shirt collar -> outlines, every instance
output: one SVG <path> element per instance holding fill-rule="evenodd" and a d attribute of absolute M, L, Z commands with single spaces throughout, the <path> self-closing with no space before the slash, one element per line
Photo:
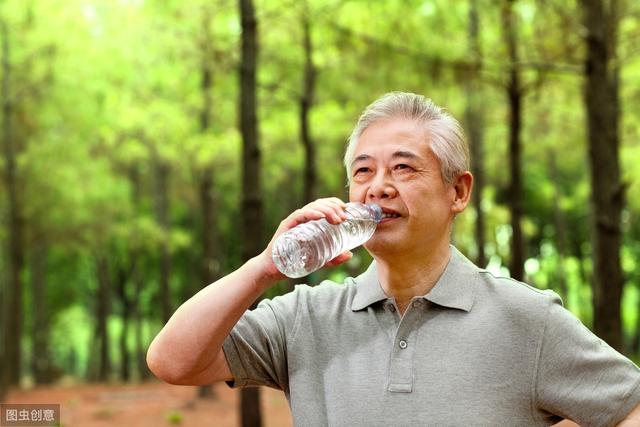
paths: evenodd
<path fill-rule="evenodd" d="M 353 299 L 351 308 L 355 311 L 363 309 L 373 304 L 374 303 L 388 298 L 381 286 L 378 279 L 377 274 L 376 262 L 374 260 L 365 272 L 355 278 L 356 288 L 356 293 Z"/>
<path fill-rule="evenodd" d="M 451 246 L 451 257 L 443 273 L 429 293 L 423 296 L 423 298 L 441 306 L 457 309 L 470 312 L 475 299 L 475 293 L 479 277 L 477 267 L 453 246 Z M 376 302 L 389 298 L 384 292 L 378 280 L 375 260 L 364 273 L 354 279 L 356 283 L 356 291 L 351 308 L 355 311 L 363 309 Z"/>

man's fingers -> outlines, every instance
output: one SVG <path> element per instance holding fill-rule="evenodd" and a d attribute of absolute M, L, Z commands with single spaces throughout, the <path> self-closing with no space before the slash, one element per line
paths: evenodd
<path fill-rule="evenodd" d="M 338 224 L 347 218 L 345 210 L 346 206 L 344 202 L 339 199 L 334 197 L 332 198 L 320 199 L 316 201 L 311 203 L 310 206 L 313 205 L 315 209 L 322 210 L 326 215 L 327 221 L 333 224 Z"/>
<path fill-rule="evenodd" d="M 299 224 L 310 221 L 325 218 L 330 224 L 338 224 L 347 218 L 345 210 L 346 204 L 337 198 L 327 198 L 323 199 L 319 199 L 293 212 L 288 218 L 283 221 L 286 229 L 291 228 Z"/>
<path fill-rule="evenodd" d="M 331 267 L 339 265 L 344 263 L 348 261 L 353 257 L 353 253 L 351 251 L 347 251 L 340 254 L 326 264 L 327 267 Z"/>
<path fill-rule="evenodd" d="M 281 227 L 279 228 L 284 228 L 284 232 L 285 231 L 298 225 L 306 222 L 321 219 L 327 216 L 324 212 L 318 209 L 310 208 L 304 208 L 298 209 L 290 214 L 290 215 L 281 222 Z"/>
<path fill-rule="evenodd" d="M 312 202 L 301 208 L 296 210 L 281 222 L 276 232 L 273 236 L 269 245 L 269 247 L 276 237 L 300 224 L 315 220 L 324 219 L 330 223 L 336 225 L 348 218 L 345 211 L 346 203 L 338 198 L 333 197 L 329 198 L 319 199 Z"/>
<path fill-rule="evenodd" d="M 304 210 L 305 209 L 301 210 L 301 218 L 298 218 L 298 223 L 302 223 L 315 220 L 321 219 L 326 217 L 325 213 L 319 210 L 315 209 L 310 209 Z"/>

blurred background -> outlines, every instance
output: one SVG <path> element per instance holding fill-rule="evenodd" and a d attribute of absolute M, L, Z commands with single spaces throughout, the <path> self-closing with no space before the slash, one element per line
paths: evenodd
<path fill-rule="evenodd" d="M 640 3 L 633 0 L 162 0 L 3 0 L 0 4 L 0 174 L 0 401 L 19 403 L 61 403 L 62 425 L 238 425 L 287 425 L 291 421 L 282 392 L 250 390 L 240 411 L 240 393 L 219 385 L 201 388 L 168 386 L 154 381 L 144 362 L 147 345 L 178 306 L 205 285 L 226 274 L 263 249 L 282 218 L 317 197 L 348 197 L 342 157 L 347 137 L 363 108 L 383 93 L 397 89 L 427 95 L 461 121 L 469 137 L 476 180 L 473 205 L 457 219 L 453 239 L 459 249 L 482 267 L 560 293 L 566 306 L 603 339 L 637 362 L 640 351 L 640 199 L 640 72 Z M 303 281 L 312 285 L 326 278 L 337 280 L 360 273 L 371 259 L 360 249 L 347 265 L 314 273 Z M 268 298 L 290 290 L 294 283 L 285 281 L 269 291 Z"/>

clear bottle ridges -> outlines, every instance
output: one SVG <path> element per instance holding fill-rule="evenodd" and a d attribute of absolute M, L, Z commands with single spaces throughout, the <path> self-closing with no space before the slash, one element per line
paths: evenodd
<path fill-rule="evenodd" d="M 303 277 L 319 269 L 342 252 L 349 250 L 361 245 L 371 238 L 383 215 L 382 210 L 378 205 L 352 202 L 346 204 L 345 212 L 349 218 L 336 225 L 331 224 L 324 219 L 316 220 L 301 224 L 289 230 L 278 237 L 274 243 L 272 254 L 273 261 L 280 272 L 291 278 Z"/>

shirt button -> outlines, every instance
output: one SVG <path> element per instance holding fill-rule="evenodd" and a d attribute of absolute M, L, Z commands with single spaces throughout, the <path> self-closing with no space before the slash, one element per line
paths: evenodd
<path fill-rule="evenodd" d="M 412 304 L 414 308 L 421 308 L 423 306 L 423 302 L 420 300 L 416 300 L 415 302 L 414 300 Z"/>
<path fill-rule="evenodd" d="M 406 349 L 408 345 L 406 341 L 404 340 L 400 340 L 399 343 L 399 347 L 402 349 Z"/>
<path fill-rule="evenodd" d="M 393 313 L 396 310 L 394 305 L 393 304 L 389 304 L 388 307 L 389 311 Z"/>

